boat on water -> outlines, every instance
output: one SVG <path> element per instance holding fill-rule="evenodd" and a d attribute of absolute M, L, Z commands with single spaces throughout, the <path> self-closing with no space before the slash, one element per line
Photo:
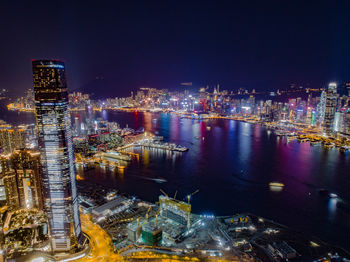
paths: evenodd
<path fill-rule="evenodd" d="M 330 198 L 338 198 L 338 195 L 334 193 L 332 193 L 328 190 L 323 188 L 319 190 L 319 194 Z"/>
<path fill-rule="evenodd" d="M 283 183 L 275 182 L 270 182 L 269 185 L 270 187 L 274 187 L 283 188 L 284 186 L 284 184 Z"/>
<path fill-rule="evenodd" d="M 310 145 L 317 145 L 321 142 L 320 141 L 316 140 L 310 140 Z"/>
<path fill-rule="evenodd" d="M 167 182 L 167 180 L 161 177 L 152 178 L 140 176 L 133 176 L 135 177 L 146 180 L 153 181 L 157 183 L 163 183 Z"/>
<path fill-rule="evenodd" d="M 155 181 L 157 183 L 163 183 L 167 182 L 167 180 L 163 178 L 155 178 L 151 180 Z"/>
<path fill-rule="evenodd" d="M 185 152 L 189 150 L 188 148 L 187 148 L 179 145 L 175 147 L 175 151 Z"/>
<path fill-rule="evenodd" d="M 324 146 L 326 149 L 330 149 L 336 146 L 335 145 L 334 143 L 330 143 L 328 142 L 324 144 Z"/>

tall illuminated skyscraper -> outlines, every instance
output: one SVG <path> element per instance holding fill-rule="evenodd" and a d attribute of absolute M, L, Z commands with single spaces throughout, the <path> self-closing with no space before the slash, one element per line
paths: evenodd
<path fill-rule="evenodd" d="M 334 131 L 334 121 L 337 103 L 337 87 L 336 83 L 330 83 L 328 87 L 326 98 L 324 118 L 324 122 L 323 125 L 325 134 L 329 135 L 333 133 Z"/>
<path fill-rule="evenodd" d="M 34 60 L 32 63 L 37 127 L 38 129 L 38 144 L 41 155 L 43 195 L 44 208 L 47 214 L 49 222 L 49 229 L 53 251 L 66 251 L 70 249 L 72 245 L 82 243 L 83 239 L 83 235 L 81 231 L 74 164 L 71 126 L 68 108 L 68 96 L 65 72 L 65 66 L 63 62 L 55 60 Z"/>

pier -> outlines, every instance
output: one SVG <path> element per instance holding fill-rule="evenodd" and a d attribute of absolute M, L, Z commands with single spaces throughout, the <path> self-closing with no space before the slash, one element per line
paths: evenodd
<path fill-rule="evenodd" d="M 164 143 L 157 141 L 143 140 L 141 140 L 118 148 L 118 151 L 124 150 L 129 148 L 140 147 L 144 147 L 158 149 L 166 150 L 171 151 L 180 152 L 184 152 L 188 151 L 188 148 L 172 143 Z"/>

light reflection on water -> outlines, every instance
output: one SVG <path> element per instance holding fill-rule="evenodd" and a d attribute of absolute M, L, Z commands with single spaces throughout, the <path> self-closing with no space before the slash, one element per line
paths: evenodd
<path fill-rule="evenodd" d="M 141 154 L 140 162 L 134 161 L 126 167 L 123 174 L 119 172 L 114 173 L 107 169 L 96 168 L 84 174 L 85 180 L 94 183 L 101 183 L 118 189 L 131 195 L 136 195 L 147 200 L 156 201 L 161 187 L 167 192 L 178 192 L 179 199 L 199 188 L 200 192 L 192 198 L 193 210 L 197 213 L 208 212 L 221 215 L 234 214 L 238 212 L 251 212 L 277 221 L 302 231 L 307 232 L 344 247 L 350 249 L 350 243 L 347 239 L 350 231 L 350 212 L 338 207 L 335 199 L 325 199 L 317 192 L 321 188 L 325 188 L 339 196 L 344 202 L 350 202 L 350 155 L 341 153 L 336 149 L 327 150 L 320 146 L 311 146 L 307 143 L 292 141 L 288 145 L 286 139 L 280 139 L 262 126 L 226 120 L 212 120 L 202 121 L 181 118 L 177 115 L 144 113 L 124 113 L 109 111 L 95 114 L 111 121 L 116 121 L 124 128 L 126 124 L 135 129 L 143 126 L 147 131 L 158 132 L 160 136 L 164 136 L 164 140 L 188 147 L 189 151 L 183 154 L 177 154 L 156 150 L 134 150 Z M 268 184 L 273 181 L 278 181 L 286 185 L 281 192 L 271 192 Z M 136 177 L 164 178 L 169 182 L 158 184 L 151 180 L 143 180 Z M 27 121 L 31 117 L 27 115 L 23 118 Z M 16 119 L 13 115 L 10 121 Z M 212 127 L 208 131 L 207 126 Z"/>
<path fill-rule="evenodd" d="M 334 220 L 334 218 L 336 214 L 337 205 L 338 199 L 336 198 L 330 198 L 328 204 L 329 216 L 330 220 Z"/>

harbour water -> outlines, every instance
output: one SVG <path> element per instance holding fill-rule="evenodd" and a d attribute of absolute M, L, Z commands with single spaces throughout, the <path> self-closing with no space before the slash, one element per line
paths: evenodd
<path fill-rule="evenodd" d="M 186 195 L 198 189 L 200 190 L 191 200 L 193 212 L 220 215 L 227 215 L 242 212 L 248 212 L 265 217 L 303 232 L 314 235 L 325 241 L 350 250 L 350 207 L 350 157 L 349 153 L 340 153 L 336 148 L 327 150 L 320 145 L 311 146 L 308 142 L 301 143 L 294 141 L 287 143 L 286 139 L 280 138 L 260 125 L 228 120 L 207 120 L 203 121 L 181 118 L 175 114 L 127 113 L 112 111 L 103 111 L 95 115 L 110 121 L 116 121 L 123 127 L 128 126 L 135 129 L 143 127 L 148 131 L 164 137 L 164 141 L 179 144 L 190 149 L 184 153 L 168 152 L 163 150 L 135 149 L 141 156 L 139 162 L 133 161 L 125 169 L 123 173 L 113 172 L 99 168 L 94 169 L 81 174 L 87 182 L 98 183 L 150 201 L 156 201 L 161 188 L 171 196 L 177 191 L 178 200 L 184 199 Z M 14 124 L 29 123 L 35 119 L 32 113 L 3 112 L 3 120 Z M 340 199 L 332 199 L 318 194 L 321 187 L 337 194 Z M 269 182 L 279 182 L 284 184 L 282 191 L 269 188 Z M 72 113 L 72 118 L 77 114 L 83 119 L 82 113 Z"/>

